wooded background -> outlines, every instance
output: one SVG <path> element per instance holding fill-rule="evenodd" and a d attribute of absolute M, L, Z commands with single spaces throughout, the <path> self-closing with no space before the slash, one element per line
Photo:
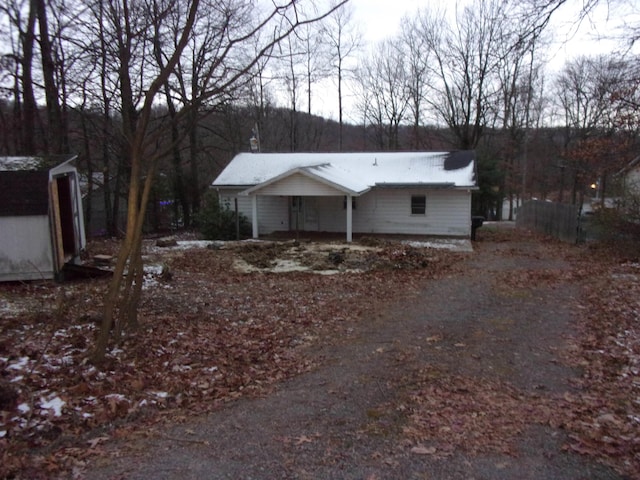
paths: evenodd
<path fill-rule="evenodd" d="M 86 179 L 85 191 L 95 199 L 86 206 L 88 231 L 114 235 L 124 228 L 132 165 L 132 144 L 147 102 L 149 110 L 141 152 L 158 162 L 143 162 L 140 178 L 144 179 L 153 163 L 155 170 L 148 215 L 150 227 L 191 227 L 207 187 L 235 153 L 249 150 L 249 139 L 255 136 L 262 152 L 475 149 L 478 153 L 480 190 L 474 197 L 474 213 L 497 219 L 510 218 L 520 199 L 536 198 L 581 205 L 585 197 L 615 195 L 615 174 L 637 154 L 639 61 L 630 51 L 637 37 L 637 26 L 629 25 L 621 33 L 620 50 L 607 55 L 571 57 L 559 72 L 549 72 L 547 65 L 550 37 L 549 20 L 566 1 L 475 0 L 449 14 L 428 4 L 399 26 L 399 34 L 374 45 L 364 45 L 361 33 L 367 26 L 359 24 L 351 5 L 305 1 L 269 2 L 238 0 L 92 0 L 8 0 L 0 5 L 0 155 L 79 154 L 79 166 Z M 329 98 L 338 103 L 335 120 L 315 115 L 315 105 Z M 170 69 L 166 69 L 183 35 L 185 46 Z M 148 95 L 162 70 L 169 70 L 149 100 Z M 582 15 L 587 15 L 599 2 L 586 1 Z M 193 8 L 193 26 L 184 22 Z"/>

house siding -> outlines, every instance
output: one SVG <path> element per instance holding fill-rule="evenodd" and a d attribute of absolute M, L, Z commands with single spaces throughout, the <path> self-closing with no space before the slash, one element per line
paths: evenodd
<path fill-rule="evenodd" d="M 54 277 L 53 256 L 48 216 L 9 216 L 0 218 L 0 244 L 2 248 L 0 252 L 0 281 L 50 279 Z"/>
<path fill-rule="evenodd" d="M 353 212 L 353 233 L 405 234 L 453 236 L 467 237 L 471 232 L 471 192 L 466 190 L 379 189 L 375 189 L 365 194 L 355 198 L 355 208 Z M 345 195 L 333 196 L 310 195 L 308 189 L 305 198 L 309 212 L 305 222 L 305 229 L 332 232 L 345 232 L 346 227 Z M 289 196 L 259 195 L 257 199 L 258 207 L 259 233 L 263 234 L 290 229 L 289 220 Z M 426 195 L 426 213 L 422 215 L 411 215 L 411 195 Z M 238 209 L 251 220 L 252 216 L 251 197 L 238 195 Z M 220 191 L 221 204 L 233 209 L 233 199 L 242 189 Z"/>
<path fill-rule="evenodd" d="M 370 216 L 373 227 L 372 232 L 379 233 L 397 233 L 427 235 L 470 236 L 471 230 L 471 220 L 469 215 L 471 203 L 471 192 L 456 190 L 433 190 L 429 191 L 408 189 L 404 190 L 386 190 L 382 189 L 375 192 L 375 215 Z M 426 211 L 424 215 L 411 215 L 411 195 L 426 195 Z"/>
<path fill-rule="evenodd" d="M 377 189 L 355 199 L 355 208 L 353 212 L 353 232 L 360 233 L 405 234 L 428 235 L 469 236 L 471 232 L 471 221 L 469 214 L 471 203 L 471 192 L 456 190 L 438 191 Z M 346 212 L 344 206 L 344 197 L 334 197 L 325 199 L 318 199 L 319 231 L 344 232 L 346 228 Z M 426 215 L 411 215 L 411 195 L 426 195 Z"/>
<path fill-rule="evenodd" d="M 330 185 L 324 184 L 299 173 L 298 173 L 280 180 L 261 188 L 259 194 L 267 196 L 272 195 L 305 196 L 330 196 L 341 195 L 340 191 Z"/>
<path fill-rule="evenodd" d="M 282 196 L 257 196 L 259 228 L 260 233 L 265 234 L 289 229 L 289 220 L 288 197 Z M 219 191 L 220 205 L 231 210 L 235 210 L 235 205 L 234 201 L 237 197 L 238 203 L 238 210 L 252 222 L 252 197 L 238 194 L 245 189 L 221 190 Z"/>

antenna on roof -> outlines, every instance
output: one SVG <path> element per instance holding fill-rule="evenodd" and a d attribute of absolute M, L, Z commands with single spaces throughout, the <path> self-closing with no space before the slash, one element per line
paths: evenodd
<path fill-rule="evenodd" d="M 373 166 L 377 166 L 378 165 L 377 161 L 377 157 L 374 157 L 374 161 Z"/>
<path fill-rule="evenodd" d="M 250 148 L 252 153 L 260 152 L 260 138 L 259 134 L 258 125 L 256 122 L 252 131 L 252 135 L 249 141 L 250 141 Z"/>

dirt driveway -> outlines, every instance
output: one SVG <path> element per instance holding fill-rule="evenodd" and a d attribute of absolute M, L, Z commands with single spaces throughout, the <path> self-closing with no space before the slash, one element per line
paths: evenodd
<path fill-rule="evenodd" d="M 571 381 L 580 374 L 562 362 L 574 329 L 571 315 L 578 289 L 565 276 L 571 266 L 554 250 L 526 240 L 519 242 L 477 242 L 475 250 L 459 269 L 438 280 L 427 281 L 412 302 L 396 303 L 355 325 L 350 339 L 330 338 L 312 352 L 320 367 L 281 384 L 273 393 L 259 399 L 241 399 L 212 414 L 188 419 L 177 425 L 156 428 L 126 439 L 112 456 L 97 458 L 80 476 L 90 479 L 467 479 L 620 479 L 612 470 L 562 448 L 567 436 L 556 418 L 562 398 L 577 394 Z"/>

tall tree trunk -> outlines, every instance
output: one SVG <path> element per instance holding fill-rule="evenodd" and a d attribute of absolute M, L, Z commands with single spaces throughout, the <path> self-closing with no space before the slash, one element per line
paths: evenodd
<path fill-rule="evenodd" d="M 35 143 L 35 128 L 37 111 L 37 107 L 33 87 L 33 50 L 35 39 L 36 6 L 31 1 L 28 15 L 27 28 L 23 39 L 22 72 L 21 84 L 23 101 L 22 118 L 22 146 L 24 154 L 33 154 L 37 153 Z"/>
<path fill-rule="evenodd" d="M 191 203 L 191 210 L 193 214 L 199 212 L 201 205 L 200 187 L 198 169 L 198 109 L 194 108 L 191 113 L 191 118 L 189 132 L 189 152 L 190 174 L 190 180 L 189 184 Z"/>
<path fill-rule="evenodd" d="M 59 101 L 58 86 L 55 80 L 55 66 L 53 55 L 51 42 L 49 36 L 46 6 L 44 0 L 33 0 L 36 4 L 40 35 L 40 48 L 42 60 L 42 70 L 44 81 L 45 94 L 47 110 L 48 130 L 48 141 L 51 152 L 55 154 L 67 153 L 65 150 L 65 135 L 62 115 Z"/>

